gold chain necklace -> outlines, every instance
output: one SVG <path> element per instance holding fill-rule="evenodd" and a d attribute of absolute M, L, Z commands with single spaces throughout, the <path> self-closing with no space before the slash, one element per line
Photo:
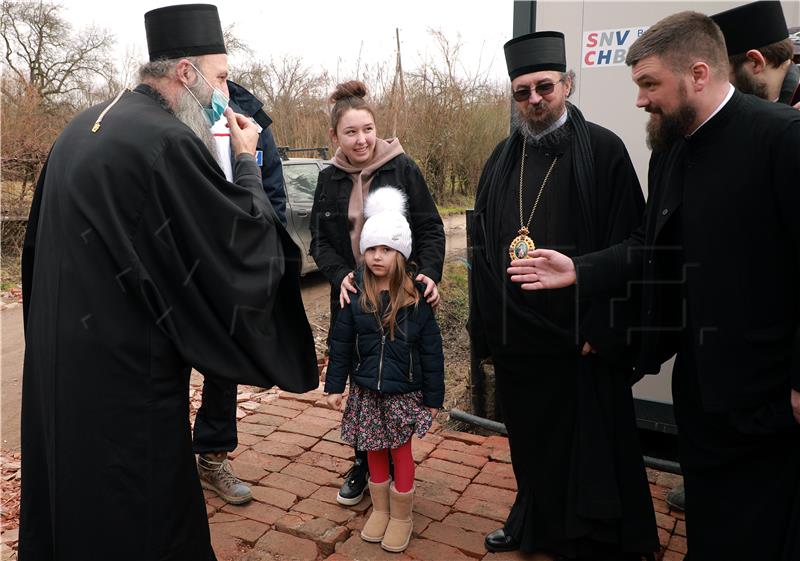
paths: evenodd
<path fill-rule="evenodd" d="M 558 160 L 558 156 L 555 157 L 543 180 L 528 219 L 527 223 L 523 223 L 523 200 L 522 196 L 527 142 L 523 141 L 522 157 L 519 184 L 519 207 L 520 229 L 516 238 L 514 238 L 509 247 L 509 256 L 512 261 L 516 259 L 524 259 L 535 249 L 535 245 L 533 241 L 529 236 L 529 228 L 533 217 L 538 205 L 545 186 Z"/>

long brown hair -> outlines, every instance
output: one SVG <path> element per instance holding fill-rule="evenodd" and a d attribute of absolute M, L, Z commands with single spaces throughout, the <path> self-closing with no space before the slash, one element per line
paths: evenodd
<path fill-rule="evenodd" d="M 329 101 L 333 106 L 330 113 L 331 121 L 331 128 L 336 134 L 338 123 L 342 116 L 351 109 L 362 109 L 368 111 L 375 120 L 375 115 L 372 107 L 365 99 L 367 92 L 366 84 L 360 81 L 352 80 L 337 85 L 335 90 L 330 96 Z"/>
<path fill-rule="evenodd" d="M 368 267 L 364 265 L 363 284 L 359 302 L 362 310 L 375 314 L 380 324 L 384 328 L 388 326 L 390 339 L 394 341 L 394 331 L 397 314 L 401 308 L 411 305 L 417 305 L 419 301 L 419 294 L 414 285 L 411 274 L 407 271 L 405 258 L 401 252 L 395 250 L 395 266 L 389 274 L 389 305 L 380 317 L 379 313 L 380 307 L 380 294 L 377 287 L 377 279 Z"/>

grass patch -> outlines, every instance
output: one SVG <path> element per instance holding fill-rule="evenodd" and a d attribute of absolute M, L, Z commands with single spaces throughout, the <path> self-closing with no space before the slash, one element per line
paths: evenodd
<path fill-rule="evenodd" d="M 35 184 L 24 184 L 18 181 L 3 180 L 0 195 L 2 202 L 4 216 L 11 216 L 17 218 L 27 218 L 32 201 Z"/>
<path fill-rule="evenodd" d="M 467 209 L 472 207 L 462 206 L 437 206 L 438 211 L 441 217 L 445 217 L 446 216 L 465 213 Z"/>
<path fill-rule="evenodd" d="M 21 257 L 26 225 L 24 221 L 9 220 L 3 221 L 0 225 L 0 286 L 4 292 L 11 288 L 20 284 L 21 268 Z"/>
<path fill-rule="evenodd" d="M 462 214 L 474 206 L 474 195 L 453 195 L 445 198 L 437 204 L 437 208 L 441 216 L 446 216 L 454 214 Z"/>
<path fill-rule="evenodd" d="M 469 411 L 471 406 L 469 371 L 469 337 L 465 328 L 469 310 L 468 305 L 469 298 L 467 284 L 467 266 L 462 260 L 446 262 L 439 288 L 441 299 L 437 317 L 442 333 L 445 362 L 445 395 L 444 408 L 448 410 L 454 407 Z M 446 427 L 456 430 L 471 430 L 467 427 L 448 420 L 443 419 Z"/>
<path fill-rule="evenodd" d="M 13 288 L 17 287 L 21 285 L 21 268 L 18 260 L 9 262 L 9 259 L 3 259 L 2 271 L 0 273 L 0 291 L 5 292 L 9 291 Z"/>
<path fill-rule="evenodd" d="M 468 278 L 467 265 L 461 261 L 450 261 L 445 264 L 441 283 L 439 285 L 442 301 L 439 313 L 439 322 L 445 340 L 453 340 L 458 331 L 464 328 L 467 320 L 469 311 Z"/>

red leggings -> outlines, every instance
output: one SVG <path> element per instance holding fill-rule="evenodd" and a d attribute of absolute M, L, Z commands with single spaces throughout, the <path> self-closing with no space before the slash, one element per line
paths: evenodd
<path fill-rule="evenodd" d="M 415 470 L 415 463 L 412 455 L 411 438 L 406 443 L 397 448 L 386 450 L 368 451 L 368 463 L 371 481 L 376 484 L 386 482 L 389 478 L 389 450 L 392 457 L 394 473 L 394 483 L 397 491 L 403 493 L 410 491 L 413 487 Z"/>

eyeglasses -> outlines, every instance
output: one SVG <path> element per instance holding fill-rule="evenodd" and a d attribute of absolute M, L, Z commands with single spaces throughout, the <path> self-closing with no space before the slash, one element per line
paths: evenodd
<path fill-rule="evenodd" d="M 547 82 L 538 84 L 532 89 L 540 96 L 544 96 L 553 93 L 556 84 L 564 80 L 559 80 L 556 82 Z M 512 96 L 517 102 L 523 102 L 529 100 L 531 95 L 531 88 L 526 87 L 513 91 Z"/>

